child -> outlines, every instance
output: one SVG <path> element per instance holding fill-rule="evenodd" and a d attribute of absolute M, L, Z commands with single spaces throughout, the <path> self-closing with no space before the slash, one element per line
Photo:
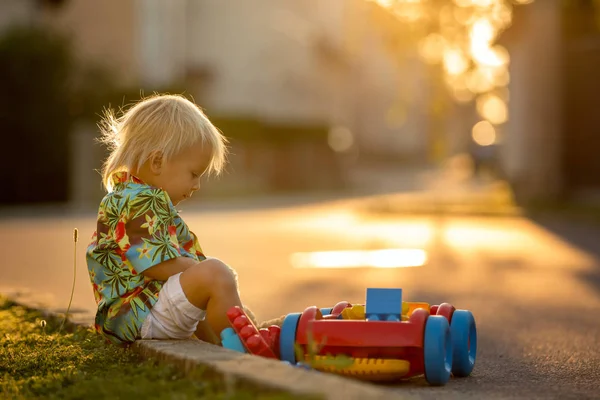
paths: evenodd
<path fill-rule="evenodd" d="M 197 106 L 183 97 L 174 95 L 157 95 L 142 100 L 117 119 L 109 111 L 101 126 L 103 142 L 109 145 L 111 152 L 103 167 L 103 182 L 108 192 L 101 202 L 98 214 L 97 229 L 87 250 L 87 264 L 98 308 L 95 323 L 95 329 L 116 344 L 127 344 L 139 339 L 188 339 L 195 333 L 202 340 L 217 343 L 220 332 L 230 326 L 225 312 L 232 306 L 242 306 L 235 272 L 220 260 L 205 257 L 196 237 L 179 215 L 175 206 L 200 189 L 200 178 L 205 174 L 220 173 L 226 161 L 226 140 Z"/>

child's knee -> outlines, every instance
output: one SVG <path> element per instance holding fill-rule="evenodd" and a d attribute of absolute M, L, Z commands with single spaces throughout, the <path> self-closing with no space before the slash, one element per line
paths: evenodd
<path fill-rule="evenodd" d="M 227 288 L 234 287 L 237 289 L 237 274 L 235 270 L 220 260 L 215 258 L 211 258 L 199 263 L 195 268 L 201 269 L 202 275 L 208 278 L 211 285 Z"/>

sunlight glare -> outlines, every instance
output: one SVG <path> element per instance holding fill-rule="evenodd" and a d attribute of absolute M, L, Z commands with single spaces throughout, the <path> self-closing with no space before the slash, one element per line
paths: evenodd
<path fill-rule="evenodd" d="M 477 100 L 476 107 L 478 112 L 481 116 L 489 121 L 493 124 L 498 125 L 502 124 L 506 122 L 508 118 L 508 109 L 506 104 L 499 96 L 491 94 L 487 94 L 483 96 L 480 96 Z"/>
<path fill-rule="evenodd" d="M 427 254 L 424 250 L 418 249 L 382 249 L 378 250 L 370 250 L 326 251 L 317 252 L 297 253 L 292 254 L 290 258 L 293 268 L 366 268 L 399 268 L 423 266 L 427 260 Z"/>
<path fill-rule="evenodd" d="M 354 144 L 354 137 L 352 133 L 348 128 L 341 126 L 336 126 L 329 131 L 328 138 L 328 144 L 332 150 L 339 153 L 348 151 Z"/>
<path fill-rule="evenodd" d="M 446 39 L 441 35 L 437 33 L 430 34 L 420 41 L 418 49 L 420 54 L 426 62 L 433 64 L 437 63 L 442 60 L 443 55 L 446 44 Z"/>
<path fill-rule="evenodd" d="M 465 72 L 469 68 L 468 60 L 460 50 L 455 48 L 456 49 L 448 49 L 444 54 L 443 58 L 444 62 L 444 66 L 447 72 L 451 75 L 459 75 Z"/>
<path fill-rule="evenodd" d="M 495 90 L 504 88 L 509 84 L 510 78 L 508 67 L 510 60 L 508 51 L 502 46 L 493 44 L 500 33 L 511 25 L 513 14 L 513 5 L 533 4 L 534 0 L 454 0 L 437 9 L 426 1 L 418 0 L 368 0 L 378 4 L 400 18 L 417 24 L 434 18 L 438 18 L 438 32 L 431 32 L 418 42 L 418 53 L 423 60 L 431 65 L 441 63 L 446 75 L 454 78 L 463 77 L 460 85 L 451 83 L 446 79 L 449 88 L 455 100 L 465 103 Z M 493 107 L 496 118 L 485 117 L 497 123 L 504 123 L 509 116 L 496 103 Z"/>
<path fill-rule="evenodd" d="M 480 121 L 473 127 L 472 132 L 472 136 L 474 141 L 481 146 L 488 146 L 494 144 L 496 141 L 496 133 L 495 129 L 491 123 L 487 121 Z"/>

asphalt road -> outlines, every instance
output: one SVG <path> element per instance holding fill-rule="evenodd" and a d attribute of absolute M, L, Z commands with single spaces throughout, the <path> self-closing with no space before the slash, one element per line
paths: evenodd
<path fill-rule="evenodd" d="M 474 313 L 479 331 L 479 348 L 475 370 L 470 378 L 452 380 L 443 388 L 430 388 L 422 378 L 394 385 L 393 390 L 427 398 L 527 399 L 534 398 L 587 399 L 600 398 L 600 265 L 594 254 L 583 249 L 587 246 L 593 250 L 600 237 L 599 231 L 555 222 L 544 225 L 520 218 L 366 216 L 357 212 L 352 202 L 340 201 L 277 208 L 223 209 L 204 211 L 184 208 L 183 216 L 199 237 L 206 254 L 223 259 L 238 270 L 243 299 L 261 319 L 268 319 L 312 305 L 330 306 L 341 300 L 364 302 L 366 287 L 402 287 L 406 300 L 440 303 L 445 301 Z M 90 320 L 95 306 L 85 264 L 84 251 L 95 225 L 94 214 L 67 215 L 3 218 L 0 222 L 0 239 L 3 255 L 0 271 L 0 290 L 47 307 L 64 310 L 68 304 L 73 276 L 73 229 L 78 227 L 80 240 L 77 246 L 77 275 L 73 307 L 79 320 Z M 408 268 L 370 268 L 332 269 L 294 268 L 291 262 L 293 253 L 338 250 L 373 250 L 383 248 L 415 248 L 427 251 L 428 259 L 423 266 Z"/>

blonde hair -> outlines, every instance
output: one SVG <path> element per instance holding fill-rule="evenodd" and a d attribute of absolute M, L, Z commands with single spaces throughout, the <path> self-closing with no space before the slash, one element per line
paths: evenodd
<path fill-rule="evenodd" d="M 117 118 L 111 109 L 107 110 L 99 125 L 102 135 L 99 141 L 109 146 L 110 154 L 102 167 L 102 180 L 107 191 L 112 191 L 111 174 L 121 171 L 130 172 L 139 168 L 149 159 L 153 152 L 160 151 L 166 161 L 187 147 L 195 144 L 200 141 L 212 149 L 212 155 L 207 172 L 218 175 L 225 166 L 227 153 L 227 140 L 211 122 L 197 105 L 180 95 L 160 94 L 142 99 Z"/>

